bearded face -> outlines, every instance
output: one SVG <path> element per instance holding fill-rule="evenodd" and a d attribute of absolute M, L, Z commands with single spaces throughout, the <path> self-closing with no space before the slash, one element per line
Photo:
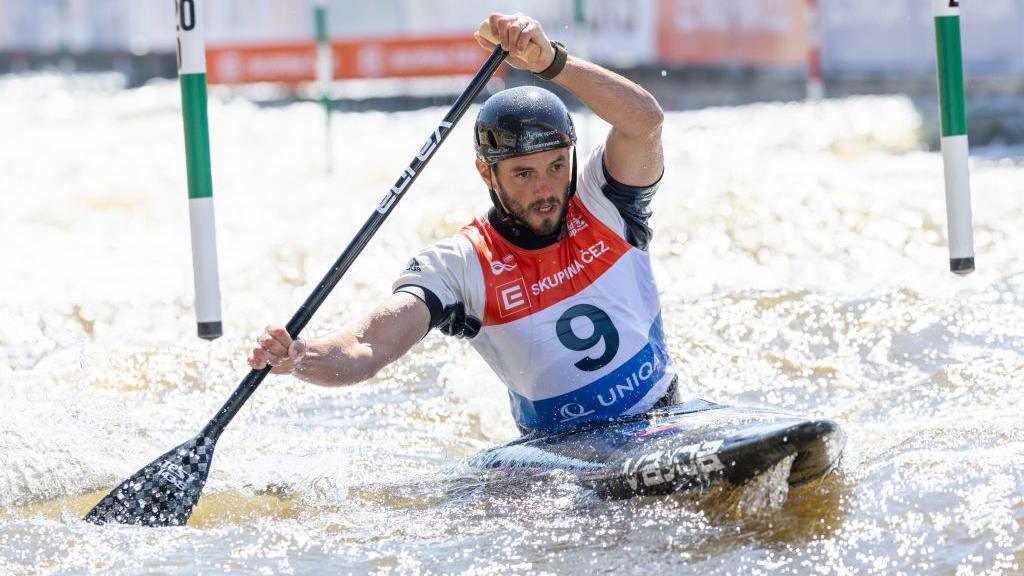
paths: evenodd
<path fill-rule="evenodd" d="M 560 227 L 568 200 L 571 174 L 570 148 L 562 148 L 498 162 L 489 171 L 490 183 L 505 210 L 521 224 L 527 227 L 537 236 L 545 236 L 555 233 Z"/>

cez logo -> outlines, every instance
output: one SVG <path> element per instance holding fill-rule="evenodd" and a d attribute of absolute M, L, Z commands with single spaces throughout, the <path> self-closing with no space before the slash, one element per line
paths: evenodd
<path fill-rule="evenodd" d="M 496 292 L 500 318 L 523 311 L 530 309 L 531 305 L 526 292 L 522 278 L 514 281 L 500 285 L 495 288 Z"/>
<path fill-rule="evenodd" d="M 505 272 L 511 271 L 516 269 L 517 265 L 514 261 L 514 256 L 510 254 L 506 256 L 500 261 L 495 261 L 490 263 L 490 267 L 493 275 L 497 276 Z"/>

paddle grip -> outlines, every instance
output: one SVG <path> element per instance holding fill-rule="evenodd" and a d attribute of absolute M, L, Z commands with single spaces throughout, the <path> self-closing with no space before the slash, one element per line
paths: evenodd
<path fill-rule="evenodd" d="M 536 62 L 541 57 L 541 47 L 535 41 L 531 40 L 524 52 L 523 59 L 532 64 Z M 489 20 L 484 20 L 481 24 L 477 32 L 480 36 L 494 44 L 499 44 L 499 40 L 492 32 L 490 25 Z"/>

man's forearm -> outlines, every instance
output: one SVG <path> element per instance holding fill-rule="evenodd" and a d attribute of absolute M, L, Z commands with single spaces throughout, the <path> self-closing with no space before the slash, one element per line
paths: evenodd
<path fill-rule="evenodd" d="M 427 332 L 430 322 L 430 310 L 417 296 L 404 292 L 396 292 L 362 320 L 325 338 L 306 341 L 292 339 L 283 326 L 269 326 L 257 340 L 257 346 L 252 349 L 248 362 L 253 369 L 263 370 L 268 363 L 274 365 L 274 374 L 289 373 L 309 382 L 325 386 L 337 386 L 357 383 L 370 378 L 386 365 L 402 356 Z"/>
<path fill-rule="evenodd" d="M 305 381 L 322 386 L 342 386 L 358 383 L 373 376 L 379 368 L 374 364 L 372 352 L 349 333 L 344 331 L 327 338 L 307 341 L 307 352 L 293 370 L 292 374 Z"/>
<path fill-rule="evenodd" d="M 652 95 L 639 85 L 615 73 L 597 65 L 570 55 L 563 70 L 552 81 L 568 90 L 588 107 L 592 111 L 610 124 L 617 130 L 632 136 L 643 136 L 659 130 L 663 120 L 663 113 L 661 107 Z"/>

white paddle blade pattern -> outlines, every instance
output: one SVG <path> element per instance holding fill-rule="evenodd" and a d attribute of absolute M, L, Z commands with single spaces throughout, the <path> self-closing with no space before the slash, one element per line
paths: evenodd
<path fill-rule="evenodd" d="M 209 472 L 216 441 L 204 436 L 198 436 L 165 454 L 139 471 L 108 494 L 85 516 L 87 521 L 98 524 L 113 523 L 148 526 L 180 526 L 185 525 L 204 486 Z"/>

